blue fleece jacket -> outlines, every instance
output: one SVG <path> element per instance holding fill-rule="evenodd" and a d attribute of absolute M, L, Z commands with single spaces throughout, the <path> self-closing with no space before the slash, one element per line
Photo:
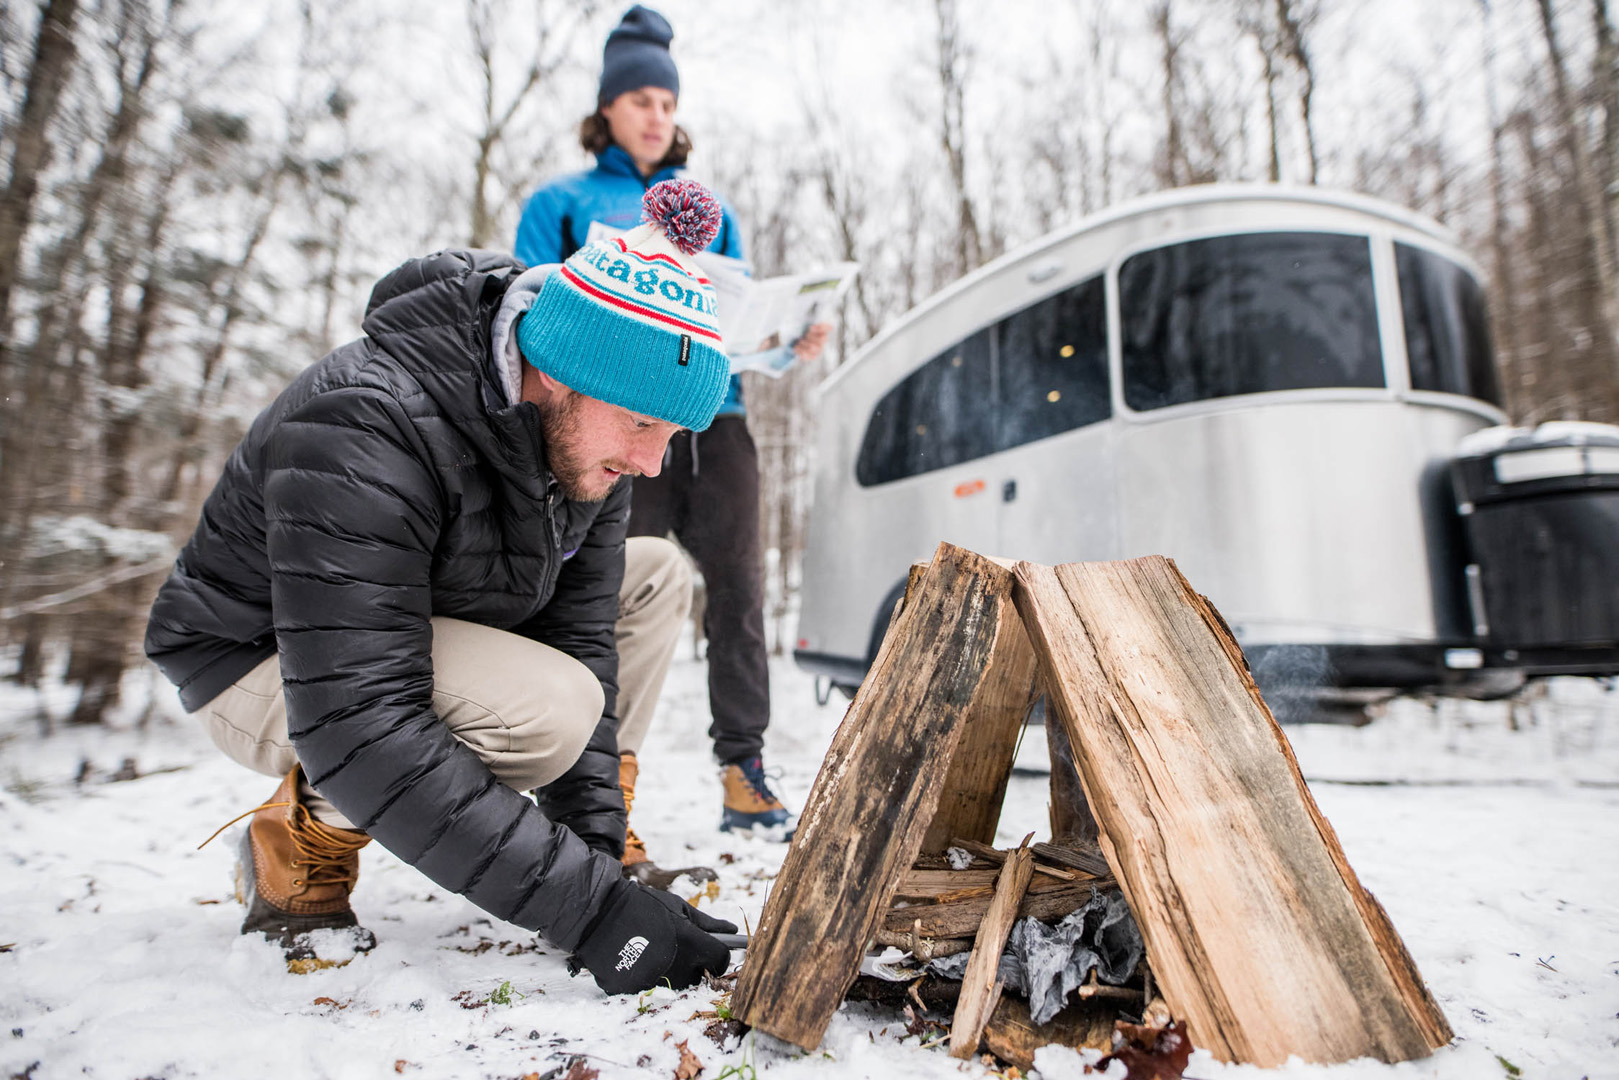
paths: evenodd
<path fill-rule="evenodd" d="M 529 266 L 562 262 L 584 244 L 592 223 L 598 221 L 616 230 L 628 230 L 639 224 L 642 198 L 649 186 L 682 175 L 681 169 L 669 168 L 644 178 L 628 152 L 613 144 L 598 156 L 595 168 L 559 177 L 539 188 L 526 202 L 515 238 L 514 255 Z M 744 258 L 740 231 L 729 209 L 724 207 L 721 228 L 708 250 L 737 259 Z M 739 377 L 733 376 L 718 415 L 744 414 Z"/>

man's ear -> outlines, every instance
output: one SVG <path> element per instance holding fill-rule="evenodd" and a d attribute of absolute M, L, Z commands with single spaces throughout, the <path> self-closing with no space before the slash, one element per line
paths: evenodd
<path fill-rule="evenodd" d="M 568 393 L 569 388 L 525 360 L 523 367 L 521 394 L 522 400 L 535 403 L 556 401 Z"/>

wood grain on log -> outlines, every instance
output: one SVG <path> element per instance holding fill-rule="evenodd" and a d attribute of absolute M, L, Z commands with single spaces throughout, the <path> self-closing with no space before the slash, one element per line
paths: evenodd
<path fill-rule="evenodd" d="M 1064 878 L 1062 871 L 1043 864 L 1047 863 L 1079 872 L 1077 876 L 1067 876 L 1068 881 L 1112 876 L 1099 850 L 1090 851 L 1080 846 L 1084 841 L 1069 837 L 1065 844 L 1037 843 L 1031 847 L 1036 856 L 1035 872 Z M 951 840 L 951 846 L 960 848 L 973 856 L 974 860 L 997 866 L 1001 864 L 1008 853 L 991 845 L 958 837 Z M 968 871 L 980 868 L 969 866 Z"/>
<path fill-rule="evenodd" d="M 1026 846 L 1031 837 L 1004 862 L 991 900 L 975 936 L 973 949 L 963 976 L 961 997 L 958 1001 L 952 1025 L 949 1053 L 953 1058 L 968 1059 L 976 1052 L 984 1028 L 1001 994 L 1002 985 L 998 975 L 999 964 L 1007 939 L 1033 875 L 1033 856 Z"/>
<path fill-rule="evenodd" d="M 925 961 L 946 957 L 969 951 L 972 947 L 972 939 L 937 939 L 916 933 L 914 929 L 901 932 L 879 929 L 873 937 L 876 945 L 896 947 L 910 953 L 916 960 Z"/>
<path fill-rule="evenodd" d="M 995 866 L 960 870 L 912 869 L 906 872 L 895 894 L 894 900 L 921 901 L 932 900 L 941 894 L 978 886 L 992 887 L 1000 871 Z"/>
<path fill-rule="evenodd" d="M 964 894 L 980 889 L 990 893 L 999 874 L 997 867 L 982 867 L 959 870 L 945 870 L 929 868 L 914 868 L 906 873 L 894 895 L 893 901 L 912 903 L 943 902 L 967 898 Z M 1053 867 L 1043 866 L 1037 861 L 1034 868 L 1037 882 L 1043 887 L 1051 887 L 1054 882 L 1078 881 L 1091 876 Z"/>
<path fill-rule="evenodd" d="M 1039 858 L 1086 873 L 1092 876 L 1110 876 L 1110 870 L 1105 858 L 1099 851 L 1088 851 L 1076 845 L 1081 841 L 1071 836 L 1069 844 L 1039 843 L 1033 846 L 1034 853 Z"/>
<path fill-rule="evenodd" d="M 993 841 L 1015 759 L 1018 742 L 1032 704 L 1036 659 L 1020 620 L 1010 617 L 996 645 L 975 698 L 975 706 L 950 763 L 937 809 L 923 838 L 923 853 L 943 852 L 957 836 L 988 843 Z"/>
<path fill-rule="evenodd" d="M 873 1002 L 901 1009 L 919 999 L 926 1008 L 952 1007 L 959 997 L 961 984 L 955 981 L 940 980 L 932 976 L 925 976 L 913 983 L 895 982 L 862 974 L 853 982 L 847 995 L 849 1000 Z"/>
<path fill-rule="evenodd" d="M 979 712 L 986 670 L 1010 631 L 1023 633 L 1011 603 L 1012 576 L 1004 567 L 945 543 L 913 587 L 840 726 L 804 806 L 797 832 L 766 904 L 736 986 L 733 1009 L 749 1025 L 809 1050 L 816 1046 L 857 972 L 860 958 L 879 925 L 905 871 L 913 864 L 938 804 L 946 773 L 968 721 Z"/>
<path fill-rule="evenodd" d="M 1115 563 L 1071 564 L 1054 569 L 1020 563 L 1017 602 L 1037 652 L 1053 712 L 1068 734 L 1090 809 L 1099 823 L 1101 845 L 1142 931 L 1156 980 L 1174 1015 L 1187 1021 L 1193 1041 L 1223 1060 L 1278 1066 L 1293 1054 L 1320 1063 L 1371 1055 L 1390 1062 L 1422 1056 L 1449 1040 L 1450 1030 L 1385 915 L 1360 885 L 1304 784 L 1285 737 L 1265 706 L 1224 623 L 1167 559 L 1154 557 Z"/>
<path fill-rule="evenodd" d="M 1035 1052 L 1041 1047 L 1052 1044 L 1106 1051 L 1110 1049 L 1118 1011 L 1116 1003 L 1092 1001 L 1069 1005 L 1043 1025 L 1034 1025 L 1027 1003 L 1022 998 L 1003 995 L 983 1033 L 983 1041 L 987 1049 L 1000 1059 L 1025 1071 L 1033 1068 Z"/>
<path fill-rule="evenodd" d="M 919 921 L 923 936 L 934 938 L 958 938 L 974 936 L 989 906 L 988 896 L 945 903 L 923 904 L 889 910 L 883 919 L 882 929 L 895 933 L 907 932 Z M 1047 886 L 1037 886 L 1026 893 L 1018 911 L 1018 918 L 1033 917 L 1045 922 L 1062 918 L 1088 903 L 1094 890 L 1116 887 L 1110 879 L 1102 880 L 1072 883 L 1051 881 Z"/>

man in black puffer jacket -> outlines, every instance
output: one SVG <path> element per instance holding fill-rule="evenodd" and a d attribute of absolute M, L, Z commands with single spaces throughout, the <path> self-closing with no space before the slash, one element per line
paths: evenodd
<path fill-rule="evenodd" d="M 668 438 L 680 428 L 706 429 L 724 395 L 729 367 L 719 345 L 712 290 L 687 257 L 719 215 L 708 192 L 684 180 L 648 193 L 650 223 L 614 243 L 588 246 L 560 267 L 530 269 L 494 253 L 449 251 L 404 264 L 376 285 L 363 325 L 366 335 L 305 370 L 256 420 L 229 460 L 151 613 L 145 648 L 228 756 L 283 783 L 255 814 L 242 843 L 240 898 L 250 906 L 243 933 L 263 932 L 287 946 L 289 961 L 307 957 L 313 929 L 346 928 L 360 950 L 375 943 L 349 907 L 361 847 L 372 838 L 446 888 L 576 954 L 608 992 L 634 992 L 666 981 L 684 987 L 728 964 L 728 950 L 709 934 L 736 928 L 620 876 L 625 824 L 616 738 L 620 647 L 626 675 L 657 691 L 689 598 L 689 577 L 671 544 L 627 540 L 628 475 L 657 473 Z"/>

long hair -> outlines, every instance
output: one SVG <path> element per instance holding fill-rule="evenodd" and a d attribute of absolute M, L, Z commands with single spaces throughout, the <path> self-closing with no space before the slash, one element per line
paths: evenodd
<path fill-rule="evenodd" d="M 597 110 L 583 118 L 579 126 L 579 141 L 582 148 L 591 154 L 599 155 L 613 144 L 608 120 Z M 672 144 L 668 152 L 656 165 L 657 170 L 685 165 L 692 149 L 691 139 L 686 131 L 677 124 L 674 129 Z"/>

